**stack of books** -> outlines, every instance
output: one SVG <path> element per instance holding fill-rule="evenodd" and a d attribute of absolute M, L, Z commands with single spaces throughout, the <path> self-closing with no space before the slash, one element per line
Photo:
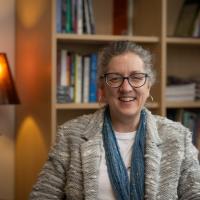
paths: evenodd
<path fill-rule="evenodd" d="M 195 80 L 189 79 L 185 79 L 177 77 L 171 76 L 168 77 L 168 82 L 165 95 L 166 96 L 166 100 L 171 101 L 194 101 L 197 97 L 197 93 L 196 84 Z"/>
<path fill-rule="evenodd" d="M 56 29 L 57 33 L 64 33 L 91 34 L 95 34 L 95 23 L 92 0 L 56 0 Z"/>
<path fill-rule="evenodd" d="M 97 53 L 92 53 L 89 55 L 81 55 L 77 53 L 70 52 L 65 49 L 61 49 L 58 53 L 57 64 L 57 102 L 60 103 L 74 102 L 75 103 L 82 103 L 97 102 L 97 86 L 96 82 L 97 78 L 97 60 L 98 58 Z"/>
<path fill-rule="evenodd" d="M 171 85 L 167 86 L 166 91 L 166 99 L 169 101 L 194 101 L 196 97 L 196 91 L 195 87 L 196 87 L 195 83 L 188 83 L 190 84 L 173 85 Z"/>

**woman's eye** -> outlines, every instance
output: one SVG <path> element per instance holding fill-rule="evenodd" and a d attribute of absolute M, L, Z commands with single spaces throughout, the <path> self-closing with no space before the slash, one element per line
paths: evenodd
<path fill-rule="evenodd" d="M 111 78 L 110 81 L 113 82 L 119 82 L 120 80 L 120 78 L 118 77 L 114 77 L 116 78 Z"/>
<path fill-rule="evenodd" d="M 141 76 L 137 75 L 139 76 L 133 76 L 129 77 L 133 80 L 134 80 L 138 81 L 136 80 L 141 80 L 145 77 L 143 76 Z"/>

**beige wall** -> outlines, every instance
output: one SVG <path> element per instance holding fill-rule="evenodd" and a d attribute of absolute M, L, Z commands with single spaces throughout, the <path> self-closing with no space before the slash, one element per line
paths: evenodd
<path fill-rule="evenodd" d="M 51 95 L 51 29 L 51 2 L 48 0 L 16 0 L 16 40 L 15 63 L 16 77 L 19 94 L 22 103 L 16 108 L 16 131 L 15 166 L 15 200 L 27 200 L 41 168 L 47 158 L 47 153 L 49 149 L 51 134 L 50 126 L 51 116 L 51 103 L 50 99 Z"/>
<path fill-rule="evenodd" d="M 5 106 L 6 105 L 0 105 L 0 163 L 0 199 L 6 200 L 10 200 L 14 199 L 14 149 L 15 143 L 14 139 L 15 137 L 15 133 L 14 126 L 15 128 L 14 117 L 14 106 L 9 105 Z M 0 52 L 5 52 L 7 54 L 12 72 L 14 71 L 14 67 L 15 61 L 14 57 L 15 41 L 15 4 L 15 0 L 1 0 L 0 13 Z"/>

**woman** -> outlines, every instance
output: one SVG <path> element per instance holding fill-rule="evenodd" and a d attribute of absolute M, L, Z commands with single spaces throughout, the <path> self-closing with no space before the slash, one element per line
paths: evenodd
<path fill-rule="evenodd" d="M 93 200 L 97 199 L 104 200 L 111 200 L 115 199 L 120 200 L 138 200 L 147 199 L 152 200 L 159 199 L 163 200 L 188 199 L 200 199 L 200 168 L 197 156 L 198 152 L 191 142 L 191 133 L 179 123 L 173 122 L 163 117 L 155 116 L 145 108 L 145 102 L 150 96 L 150 90 L 155 78 L 152 69 L 152 59 L 150 53 L 134 43 L 126 41 L 113 42 L 103 50 L 100 59 L 98 77 L 98 84 L 100 91 L 100 99 L 106 104 L 105 108 L 101 109 L 93 114 L 81 116 L 62 125 L 59 129 L 56 143 L 49 153 L 49 157 L 31 194 L 31 199 L 64 199 L 77 200 L 82 199 Z"/>

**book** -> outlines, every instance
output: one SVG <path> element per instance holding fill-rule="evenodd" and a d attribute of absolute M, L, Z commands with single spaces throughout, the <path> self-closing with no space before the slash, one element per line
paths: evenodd
<path fill-rule="evenodd" d="M 62 23 L 61 25 L 62 19 L 62 0 L 56 0 L 56 32 L 58 33 L 62 32 Z"/>
<path fill-rule="evenodd" d="M 129 0 L 116 0 L 112 3 L 114 3 L 113 8 L 113 34 L 116 35 L 123 35 L 127 33 L 127 27 L 128 29 L 127 24 L 128 24 L 127 19 L 127 1 Z"/>
<path fill-rule="evenodd" d="M 83 0 L 77 0 L 77 32 L 78 34 L 82 34 L 83 32 Z"/>
<path fill-rule="evenodd" d="M 75 103 L 81 103 L 82 101 L 82 56 L 78 54 L 75 54 Z"/>
<path fill-rule="evenodd" d="M 82 90 L 83 94 L 83 101 L 84 103 L 88 103 L 89 101 L 89 87 L 90 79 L 89 81 L 90 75 L 90 57 L 88 56 L 84 56 L 83 59 L 83 92 Z"/>
<path fill-rule="evenodd" d="M 71 87 L 69 86 L 58 86 L 57 89 L 57 102 L 60 103 L 65 103 L 72 102 L 73 100 L 71 97 Z"/>
<path fill-rule="evenodd" d="M 168 95 L 167 97 L 166 95 L 166 100 L 169 101 L 178 101 L 176 102 L 183 101 L 194 101 L 195 100 L 195 96 L 193 94 L 192 96 L 188 95 L 175 95 L 177 96 L 173 95 Z"/>
<path fill-rule="evenodd" d="M 89 34 L 91 34 L 91 25 L 90 21 L 89 8 L 88 2 L 87 0 L 83 0 L 83 25 L 84 33 Z"/>
<path fill-rule="evenodd" d="M 200 11 L 199 11 L 198 15 L 195 21 L 194 28 L 192 36 L 195 37 L 200 37 Z"/>
<path fill-rule="evenodd" d="M 71 14 L 72 12 L 72 31 L 73 33 L 77 33 L 77 0 L 71 0 L 71 8 L 72 6 L 71 10 L 72 8 Z"/>
<path fill-rule="evenodd" d="M 196 97 L 196 84 L 194 83 L 189 83 L 187 84 L 175 85 L 171 85 L 167 86 L 165 96 L 167 100 L 172 101 L 194 101 Z"/>
<path fill-rule="evenodd" d="M 72 9 L 71 0 L 65 0 L 66 2 L 66 11 L 65 15 L 66 13 L 66 18 L 65 23 L 66 21 L 66 27 L 65 25 L 66 29 L 66 33 L 72 33 Z"/>
<path fill-rule="evenodd" d="M 96 33 L 95 20 L 93 6 L 93 0 L 87 0 L 88 4 L 89 15 L 89 19 L 91 28 L 91 34 L 95 34 Z"/>
<path fill-rule="evenodd" d="M 63 86 L 67 86 L 67 81 L 68 83 L 67 77 L 68 79 L 67 70 L 67 51 L 66 49 L 62 49 L 61 52 L 61 61 L 60 68 L 61 66 L 60 73 L 61 77 L 60 78 L 60 84 L 58 85 Z"/>
<path fill-rule="evenodd" d="M 176 95 L 174 96 L 183 95 L 195 95 L 195 91 L 196 85 L 195 83 L 188 83 L 188 84 L 172 85 L 168 85 L 166 89 L 166 96 L 171 95 Z"/>
<path fill-rule="evenodd" d="M 192 37 L 193 32 L 194 28 L 195 21 L 198 15 L 198 14 L 200 7 L 200 1 L 198 0 L 185 0 L 183 4 L 178 18 L 177 23 L 175 30 L 174 36 L 183 37 Z"/>
<path fill-rule="evenodd" d="M 71 53 L 71 57 L 70 61 L 71 59 L 70 66 L 70 84 L 71 88 L 70 92 L 71 98 L 74 103 L 75 99 L 75 68 L 76 60 L 75 62 L 76 56 L 75 58 L 75 53 Z"/>
<path fill-rule="evenodd" d="M 61 29 L 64 34 L 66 30 L 66 13 L 67 9 L 66 0 L 62 0 L 62 4 L 61 9 L 62 7 L 61 12 L 61 18 L 62 16 L 61 23 Z"/>
<path fill-rule="evenodd" d="M 90 77 L 89 92 L 89 102 L 96 102 L 97 100 L 97 85 L 96 81 L 97 73 L 97 55 L 98 54 L 94 53 L 92 55 L 91 53 L 90 70 Z"/>

